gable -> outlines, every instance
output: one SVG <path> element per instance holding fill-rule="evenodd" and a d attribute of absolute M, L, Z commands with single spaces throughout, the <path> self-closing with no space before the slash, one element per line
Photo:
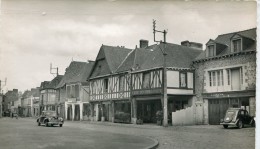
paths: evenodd
<path fill-rule="evenodd" d="M 104 75 L 112 73 L 111 72 L 110 70 L 107 62 L 106 59 L 99 59 L 101 60 L 97 60 L 95 63 L 94 67 L 90 76 L 90 78 L 91 78 Z"/>

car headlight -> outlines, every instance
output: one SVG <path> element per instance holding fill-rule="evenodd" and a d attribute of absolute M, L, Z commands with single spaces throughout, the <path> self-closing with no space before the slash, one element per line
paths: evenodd
<path fill-rule="evenodd" d="M 58 119 L 61 121 L 63 121 L 63 118 L 61 117 Z"/>

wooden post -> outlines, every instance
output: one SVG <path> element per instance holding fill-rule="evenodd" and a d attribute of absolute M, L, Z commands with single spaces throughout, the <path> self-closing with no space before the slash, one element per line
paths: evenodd
<path fill-rule="evenodd" d="M 164 47 L 163 56 L 163 116 L 164 114 L 163 122 L 163 126 L 166 127 L 168 126 L 168 105 L 167 90 L 167 77 L 166 62 L 166 56 L 167 54 L 165 53 L 165 49 Z"/>

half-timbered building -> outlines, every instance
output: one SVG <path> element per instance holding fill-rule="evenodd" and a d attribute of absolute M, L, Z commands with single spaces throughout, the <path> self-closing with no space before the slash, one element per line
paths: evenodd
<path fill-rule="evenodd" d="M 130 97 L 130 75 L 125 72 L 118 74 L 116 71 L 118 67 L 127 56 L 132 50 L 122 47 L 117 47 L 102 45 L 97 56 L 95 63 L 89 77 L 90 87 L 90 100 L 92 104 L 92 115 L 95 121 L 109 121 L 113 122 L 118 120 L 119 121 L 123 119 L 118 118 L 117 120 L 117 116 L 122 117 L 120 116 L 126 117 L 126 121 L 130 121 L 131 117 L 130 116 L 131 112 Z"/>
<path fill-rule="evenodd" d="M 216 39 L 210 39 L 206 45 L 206 50 L 202 54 L 198 56 L 194 62 L 194 68 L 196 68 L 196 92 L 198 101 L 200 101 L 204 104 L 203 112 L 204 124 L 219 124 L 220 119 L 224 118 L 224 114 L 229 107 L 237 107 L 247 109 L 251 115 L 255 116 L 255 109 L 256 103 L 255 95 L 256 73 L 256 28 L 247 30 L 219 35 Z"/>
<path fill-rule="evenodd" d="M 201 49 L 185 46 L 168 43 L 162 43 L 158 45 L 153 45 L 135 49 L 126 59 L 123 63 L 119 68 L 117 72 L 125 71 L 127 70 L 131 75 L 131 92 L 132 114 L 132 121 L 134 124 L 137 119 L 141 119 L 145 123 L 156 123 L 156 113 L 159 111 L 163 111 L 166 113 L 169 120 L 171 120 L 171 113 L 181 109 L 183 109 L 192 105 L 194 101 L 194 70 L 191 66 L 192 62 L 202 51 Z M 167 124 L 168 120 L 164 122 Z M 168 109 L 164 111 L 165 108 Z"/>
<path fill-rule="evenodd" d="M 116 121 L 120 114 L 126 117 L 129 115 L 132 119 L 126 122 L 136 123 L 136 119 L 140 119 L 147 123 L 152 123 L 156 122 L 156 112 L 164 110 L 165 102 L 167 110 L 166 109 L 167 116 L 176 111 L 192 105 L 194 100 L 194 70 L 191 65 L 193 60 L 203 51 L 197 48 L 186 46 L 188 45 L 179 45 L 167 43 L 162 43 L 158 45 L 154 45 L 148 46 L 148 41 L 142 40 L 140 42 L 140 47 L 133 50 L 117 47 L 103 46 L 101 47 L 94 66 L 89 78 L 90 82 L 90 100 L 93 104 L 93 116 L 96 121 Z"/>

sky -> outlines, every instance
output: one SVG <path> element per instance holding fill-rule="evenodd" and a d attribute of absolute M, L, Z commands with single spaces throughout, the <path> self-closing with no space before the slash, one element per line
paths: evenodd
<path fill-rule="evenodd" d="M 0 80 L 4 81 L 7 77 L 6 85 L 2 82 L 4 92 L 15 88 L 22 91 L 40 86 L 41 81 L 51 81 L 54 77 L 50 72 L 50 62 L 55 67 L 59 67 L 59 74 L 63 75 L 72 60 L 77 61 L 95 60 L 101 45 L 122 46 L 133 49 L 138 45 L 140 39 L 145 39 L 149 40 L 149 44 L 153 44 L 152 20 L 155 19 L 157 23 L 156 26 L 158 30 L 167 30 L 167 42 L 178 44 L 182 41 L 187 40 L 201 43 L 205 46 L 206 42 L 210 39 L 214 39 L 220 34 L 234 32 L 254 28 L 256 27 L 256 2 L 252 1 L 243 2 L 205 1 L 151 1 L 147 0 L 143 1 L 131 1 L 125 0 L 121 1 L 111 0 L 106 1 L 60 0 L 1 0 L 0 33 Z M 156 38 L 162 41 L 162 35 L 158 34 Z"/>

